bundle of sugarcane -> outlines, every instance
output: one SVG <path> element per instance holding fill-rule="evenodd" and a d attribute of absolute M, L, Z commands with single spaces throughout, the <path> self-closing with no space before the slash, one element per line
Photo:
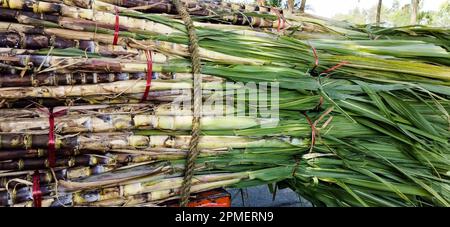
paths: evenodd
<path fill-rule="evenodd" d="M 195 23 L 202 62 L 203 96 L 204 101 L 232 101 L 203 111 L 201 120 L 200 157 L 197 163 L 192 191 L 196 192 L 219 187 L 241 187 L 274 183 L 291 187 L 316 205 L 339 206 L 449 206 L 449 145 L 450 131 L 449 55 L 441 44 L 427 41 L 383 40 L 342 41 L 317 39 L 305 40 L 232 25 Z M 35 0 L 17 1 L 3 0 L 0 19 L 1 76 L 0 103 L 5 109 L 0 109 L 0 160 L 1 178 L 0 205 L 30 206 L 33 200 L 31 173 L 36 169 L 44 206 L 115 206 L 157 204 L 168 199 L 178 198 L 184 169 L 184 160 L 190 143 L 193 114 L 190 108 L 171 110 L 174 103 L 191 100 L 192 86 L 191 66 L 185 25 L 174 17 L 150 13 L 174 12 L 167 2 L 159 8 L 147 1 L 127 1 L 129 5 L 114 1 L 39 1 Z M 245 94 L 279 87 L 278 97 L 268 105 L 260 106 L 257 98 Z M 56 159 L 53 169 L 49 173 L 48 136 L 53 129 L 55 134 Z M 205 9 L 216 9 L 231 17 L 247 8 L 210 6 L 205 2 Z M 55 117 L 55 128 L 51 126 L 43 106 L 65 111 L 65 116 Z M 149 96 L 142 100 L 148 83 L 146 78 L 149 71 L 153 73 Z M 277 118 L 265 117 L 265 109 L 279 109 Z M 273 19 L 271 27 L 279 27 L 280 21 Z M 240 101 L 245 104 L 243 109 L 234 108 Z M 249 86 L 252 82 L 263 83 L 260 87 Z M 235 90 L 244 90 L 244 95 L 230 92 Z"/>
<path fill-rule="evenodd" d="M 418 40 L 428 42 L 439 45 L 449 50 L 449 33 L 448 28 L 429 28 L 421 26 L 410 26 L 398 28 L 387 28 L 371 25 L 356 25 L 346 22 L 338 21 L 309 14 L 292 14 L 273 7 L 268 7 L 249 4 L 242 4 L 223 1 L 190 0 L 184 2 L 194 20 L 201 22 L 216 23 L 221 23 L 248 26 L 255 29 L 264 28 L 272 28 L 272 30 L 264 30 L 279 34 L 280 30 L 285 34 L 296 37 L 312 39 L 312 38 L 350 39 L 353 40 L 381 39 L 394 40 Z M 147 1 L 137 0 L 129 1 L 107 0 L 91 0 L 61 1 L 46 1 L 57 4 L 42 4 L 46 6 L 40 6 L 46 11 L 36 11 L 39 12 L 56 12 L 60 6 L 59 3 L 63 3 L 72 6 L 102 11 L 114 11 L 115 6 L 132 9 L 140 12 L 156 14 L 165 14 L 172 15 L 172 18 L 176 18 L 177 13 L 176 8 L 172 1 L 164 0 L 151 0 Z M 202 26 L 220 29 L 243 29 L 236 26 L 224 26 L 198 23 L 197 26 Z M 21 1 L 10 8 L 22 9 L 25 1 Z M 4 13 L 10 15 L 10 13 Z"/>
<path fill-rule="evenodd" d="M 331 120 L 317 126 L 317 132 L 323 132 L 314 147 L 314 152 L 308 152 L 312 142 L 308 139 L 311 128 L 306 118 L 299 116 L 297 120 L 286 120 L 277 127 L 262 129 L 258 127 L 238 130 L 205 131 L 205 136 L 201 142 L 202 158 L 197 161 L 197 179 L 203 179 L 196 182 L 193 191 L 200 191 L 223 186 L 241 187 L 258 184 L 264 184 L 287 180 L 299 191 L 317 204 L 353 206 L 363 205 L 408 206 L 447 205 L 448 195 L 447 181 L 445 177 L 448 171 L 447 153 L 448 147 L 442 147 L 443 154 L 431 152 L 426 153 L 418 147 L 411 147 L 412 151 L 402 143 L 360 124 L 355 124 L 343 117 L 336 116 Z M 183 167 L 183 151 L 188 145 L 188 137 L 176 135 L 183 132 L 175 132 L 170 136 L 155 136 L 156 132 L 152 130 L 135 132 L 143 136 L 129 136 L 116 134 L 85 140 L 79 136 L 75 139 L 64 138 L 57 143 L 66 148 L 79 145 L 80 149 L 105 150 L 109 152 L 124 152 L 125 156 L 109 154 L 105 156 L 115 160 L 114 165 L 129 163 L 139 163 L 160 160 L 172 160 L 169 167 L 161 168 L 169 164 L 159 162 L 143 165 L 149 167 L 125 167 L 125 178 L 120 169 L 93 177 L 86 173 L 77 179 L 54 175 L 60 180 L 57 185 L 51 183 L 40 190 L 44 193 L 44 204 L 49 206 L 70 205 L 81 206 L 132 205 L 150 203 L 159 203 L 168 199 L 177 198 Z M 31 205 L 32 195 L 29 189 L 18 187 L 17 191 L 5 191 L 2 204 Z M 17 146 L 24 146 L 26 139 L 18 136 L 15 141 L 25 141 Z M 443 191 L 434 191 L 434 187 L 441 187 Z M 40 141 L 31 135 L 30 141 Z M 31 143 L 32 147 L 45 146 Z M 433 184 L 433 188 L 425 187 L 429 183 Z M 10 146 L 4 141 L 2 147 Z M 216 133 L 228 136 L 214 136 Z M 267 140 L 268 135 L 276 136 Z M 147 168 L 157 169 L 156 173 Z M 250 134 L 253 139 L 245 138 Z M 153 147 L 146 147 L 149 142 Z M 434 201 L 435 196 L 441 200 Z M 282 135 L 281 139 L 273 139 Z"/>

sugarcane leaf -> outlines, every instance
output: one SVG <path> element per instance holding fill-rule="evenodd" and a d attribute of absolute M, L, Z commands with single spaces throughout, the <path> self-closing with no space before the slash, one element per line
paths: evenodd
<path fill-rule="evenodd" d="M 412 201 L 405 195 L 393 185 L 387 181 L 373 173 L 368 170 L 363 168 L 350 166 L 350 168 L 354 169 L 354 170 L 364 174 L 375 179 L 379 181 L 385 185 L 397 194 L 399 195 L 399 197 L 412 204 Z"/>
<path fill-rule="evenodd" d="M 406 103 L 386 93 L 381 93 L 381 95 L 386 102 L 398 113 L 405 118 L 409 120 L 412 124 L 417 126 L 422 129 L 434 135 L 438 136 L 438 134 L 435 129 L 430 125 L 433 125 L 429 122 L 419 113 L 416 110 Z"/>
<path fill-rule="evenodd" d="M 361 86 L 361 87 L 369 96 L 372 100 L 375 105 L 376 106 L 381 110 L 385 117 L 391 121 L 392 123 L 392 118 L 390 114 L 390 112 L 386 106 L 383 102 L 381 98 L 376 92 L 376 91 L 369 86 L 368 85 L 368 84 L 362 81 L 353 81 L 356 83 Z"/>
<path fill-rule="evenodd" d="M 432 188 L 420 180 L 409 174 L 401 168 L 396 165 L 390 161 L 386 158 L 376 153 L 374 153 L 376 155 L 403 174 L 405 176 L 412 180 L 415 183 L 420 186 L 429 193 L 437 199 L 441 204 L 445 206 L 449 206 L 450 204 L 447 200 L 446 200 L 437 192 Z M 367 151 L 373 153 L 368 149 L 367 150 Z"/>
<path fill-rule="evenodd" d="M 362 206 L 367 207 L 368 207 L 367 203 L 364 201 L 348 187 L 345 183 L 341 182 L 339 182 L 339 181 L 335 183 L 338 185 L 346 191 L 362 205 Z"/>
<path fill-rule="evenodd" d="M 357 115 L 369 118 L 386 123 L 392 126 L 396 124 L 384 116 L 378 113 L 377 109 L 376 109 L 369 105 L 361 103 L 361 102 L 346 100 L 342 100 L 338 102 L 342 107 L 346 108 L 348 111 L 356 113 Z"/>

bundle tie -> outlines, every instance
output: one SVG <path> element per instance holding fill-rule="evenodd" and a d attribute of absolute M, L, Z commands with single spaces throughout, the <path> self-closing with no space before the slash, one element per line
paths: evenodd
<path fill-rule="evenodd" d="M 295 175 L 297 171 L 297 169 L 301 163 L 301 159 L 300 159 L 296 156 L 294 156 L 294 157 L 296 164 L 295 163 L 294 168 L 292 173 L 292 177 L 295 177 Z"/>
<path fill-rule="evenodd" d="M 56 156 L 55 137 L 55 131 L 54 133 L 55 127 L 55 118 L 58 117 L 65 115 L 67 113 L 66 110 L 68 109 L 63 109 L 56 112 L 55 111 L 54 113 L 52 108 L 50 109 L 37 109 L 46 114 L 48 115 L 49 123 L 48 145 L 48 157 L 49 167 L 51 168 L 55 167 L 56 161 Z"/>
<path fill-rule="evenodd" d="M 34 207 L 41 207 L 42 205 L 42 193 L 40 189 L 40 175 L 38 171 L 36 170 L 33 175 L 32 195 L 33 199 Z"/>
<path fill-rule="evenodd" d="M 115 8 L 115 29 L 114 34 L 113 45 L 117 45 L 118 41 L 120 27 L 119 14 L 119 10 L 117 6 Z"/>
<path fill-rule="evenodd" d="M 152 71 L 153 64 L 152 57 L 152 53 L 150 50 L 146 50 L 145 52 L 147 60 L 147 74 L 146 87 L 143 96 L 141 100 L 141 103 L 147 100 L 149 93 L 151 85 L 153 70 Z"/>
<path fill-rule="evenodd" d="M 312 122 L 310 118 L 309 117 L 306 112 L 302 112 L 302 114 L 306 117 L 307 121 L 311 128 L 311 142 L 310 151 L 308 152 L 312 152 L 313 149 L 315 144 L 316 132 L 316 124 Z"/>
<path fill-rule="evenodd" d="M 320 110 L 324 102 L 324 100 L 323 96 L 320 96 L 319 102 L 317 106 L 316 105 L 315 110 L 318 110 L 316 111 Z"/>
<path fill-rule="evenodd" d="M 343 61 L 339 63 L 332 67 L 331 67 L 323 72 L 323 73 L 327 74 L 337 69 L 350 63 L 351 62 L 345 61 Z"/>
<path fill-rule="evenodd" d="M 332 107 L 328 109 L 321 115 L 319 117 L 316 121 L 312 122 L 312 121 L 309 117 L 306 112 L 302 112 L 302 114 L 306 117 L 307 121 L 311 128 L 311 144 L 309 152 L 311 153 L 313 151 L 315 144 L 316 140 L 316 136 L 318 135 L 317 129 L 317 125 L 328 115 L 332 112 L 334 108 Z M 322 126 L 321 128 L 326 128 L 329 124 L 333 118 L 333 116 L 330 116 L 327 120 Z"/>
<path fill-rule="evenodd" d="M 350 63 L 351 62 L 346 61 L 342 61 L 334 66 L 331 67 L 319 74 L 316 70 L 319 65 L 319 59 L 317 51 L 315 47 L 308 42 L 313 52 L 315 63 L 312 69 L 309 71 L 311 75 L 315 76 L 319 76 L 323 74 L 327 74 L 337 69 Z"/>
<path fill-rule="evenodd" d="M 309 71 L 310 75 L 317 77 L 319 77 L 319 83 L 320 81 L 320 76 L 324 74 L 329 74 L 329 73 L 350 63 L 351 62 L 345 61 L 343 61 L 339 63 L 332 67 L 331 67 L 319 74 L 316 69 L 319 65 L 319 59 L 317 51 L 315 47 L 308 42 L 313 52 L 314 59 L 315 59 L 314 63 L 314 67 L 310 70 Z M 315 108 L 316 110 L 320 110 L 321 106 L 322 107 L 324 100 L 323 96 L 321 96 L 319 102 L 319 103 Z"/>
<path fill-rule="evenodd" d="M 194 24 L 185 5 L 179 0 L 171 0 L 174 4 L 186 27 L 187 33 L 189 40 L 189 50 L 192 64 L 193 84 L 193 96 L 194 100 L 191 138 L 189 145 L 189 149 L 187 154 L 185 170 L 183 182 L 180 189 L 180 206 L 185 207 L 188 205 L 194 173 L 196 161 L 200 151 L 198 146 L 200 139 L 200 135 L 201 131 L 200 126 L 201 111 L 202 105 L 202 78 L 200 73 L 201 71 L 201 60 L 199 50 L 199 40 L 195 30 Z"/>
<path fill-rule="evenodd" d="M 283 29 L 285 26 L 286 19 L 283 17 L 282 16 L 278 9 L 274 8 L 271 9 L 277 14 L 277 22 L 278 20 L 277 31 L 279 33 L 282 27 Z M 281 23 L 282 21 L 282 25 L 281 27 Z M 282 18 L 284 19 L 281 19 Z"/>

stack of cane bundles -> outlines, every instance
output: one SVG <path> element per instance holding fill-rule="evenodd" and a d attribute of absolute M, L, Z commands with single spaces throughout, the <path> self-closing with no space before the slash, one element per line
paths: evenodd
<path fill-rule="evenodd" d="M 379 30 L 371 33 L 356 26 L 350 27 L 328 21 L 329 25 L 358 35 L 339 35 L 328 30 L 300 30 L 294 25 L 316 24 L 317 18 L 298 16 L 285 17 L 275 10 L 260 12 L 259 8 L 241 7 L 215 2 L 185 3 L 194 18 L 201 66 L 203 110 L 200 119 L 199 156 L 196 160 L 190 191 L 194 193 L 221 187 L 243 187 L 272 184 L 277 187 L 289 187 L 318 206 L 450 206 L 450 115 L 450 80 L 448 40 L 432 38 L 430 34 L 446 37 L 449 33 L 447 29 L 423 28 L 412 37 L 394 29 Z M 193 86 L 191 43 L 185 24 L 179 19 L 175 5 L 171 1 L 59 0 L 0 0 L 0 206 L 154 206 L 164 201 L 179 198 L 185 172 L 186 155 L 189 151 L 194 117 L 192 112 Z M 271 31 L 247 25 L 251 17 L 271 21 Z M 247 23 L 228 24 L 235 15 L 245 15 Z M 380 37 L 372 40 L 377 31 Z M 220 17 L 210 15 L 215 11 Z"/>

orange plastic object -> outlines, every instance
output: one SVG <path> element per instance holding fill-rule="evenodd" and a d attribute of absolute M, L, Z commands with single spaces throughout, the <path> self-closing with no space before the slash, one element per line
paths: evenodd
<path fill-rule="evenodd" d="M 213 190 L 212 190 L 195 194 L 192 195 L 189 204 L 188 202 L 188 207 L 231 207 L 231 196 L 226 190 L 222 189 L 215 189 Z M 175 200 L 167 202 L 163 205 L 165 205 L 169 207 L 178 207 L 179 205 L 179 200 Z"/>

